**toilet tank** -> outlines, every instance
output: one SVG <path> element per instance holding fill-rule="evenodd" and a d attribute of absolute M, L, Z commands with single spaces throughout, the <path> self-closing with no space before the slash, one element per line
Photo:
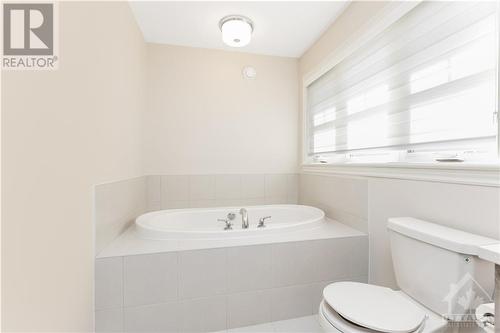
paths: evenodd
<path fill-rule="evenodd" d="M 477 257 L 477 246 L 498 243 L 497 240 L 476 235 L 424 221 L 407 217 L 400 218 L 390 218 L 388 224 L 393 265 L 397 283 L 400 289 L 420 303 L 437 313 L 451 320 L 465 320 L 469 317 L 473 316 L 474 310 L 479 304 L 491 302 L 494 288 L 494 265 Z"/>

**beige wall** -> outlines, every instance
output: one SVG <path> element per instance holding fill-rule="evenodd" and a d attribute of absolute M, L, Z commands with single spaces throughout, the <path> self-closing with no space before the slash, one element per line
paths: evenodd
<path fill-rule="evenodd" d="M 3 331 L 91 331 L 93 327 L 93 261 L 92 186 L 100 182 L 142 175 L 141 152 L 142 111 L 144 106 L 145 46 L 127 2 L 61 2 L 59 6 L 60 34 L 60 67 L 55 71 L 2 72 L 2 186 L 2 307 Z"/>
<path fill-rule="evenodd" d="M 214 185 L 205 197 L 182 196 L 188 192 L 180 190 L 181 195 L 161 203 L 158 199 L 152 207 L 146 207 L 145 192 L 151 192 L 145 177 L 119 181 L 96 186 L 95 212 L 96 216 L 96 252 L 100 251 L 133 222 L 135 218 L 147 209 L 195 207 L 236 204 L 291 203 L 297 201 L 296 188 L 297 153 L 298 99 L 297 59 L 154 44 L 147 44 L 146 104 L 142 111 L 145 118 L 143 130 L 143 162 L 148 180 L 160 178 L 152 175 L 177 175 L 193 188 L 199 179 Z M 245 80 L 242 75 L 242 68 L 247 65 L 253 65 L 259 72 L 255 80 Z M 291 193 L 267 191 L 275 182 L 293 184 Z M 264 191 L 257 196 L 244 196 L 246 189 L 260 187 Z M 218 196 L 215 189 L 226 186 L 232 195 Z M 257 183 L 244 184 L 247 179 Z"/>
<path fill-rule="evenodd" d="M 93 186 L 100 183 L 151 174 L 247 174 L 291 174 L 297 170 L 298 82 L 298 63 L 295 59 L 145 44 L 127 4 L 122 2 L 60 3 L 60 66 L 56 72 L 2 72 L 2 146 L 3 190 L 2 232 L 2 324 L 4 331 L 89 331 L 93 329 L 93 267 L 94 245 Z M 256 80 L 243 80 L 241 70 L 244 65 L 253 65 L 259 73 Z M 110 218 L 109 239 L 115 236 L 118 224 Z M 115 24 L 108 24 L 111 16 Z"/>
<path fill-rule="evenodd" d="M 348 177 L 336 175 L 328 175 L 300 174 L 299 202 L 323 208 L 328 216 L 358 229 L 369 233 L 370 263 L 369 279 L 371 283 L 397 288 L 392 265 L 390 248 L 386 226 L 388 217 L 403 216 L 411 216 L 478 234 L 500 239 L 500 189 L 494 187 L 474 186 L 381 178 L 359 177 Z M 339 18 L 303 56 L 299 62 L 300 73 L 299 80 L 325 63 L 328 57 L 367 30 L 371 19 L 380 13 L 389 2 L 353 2 Z"/>
<path fill-rule="evenodd" d="M 93 322 L 93 260 L 94 256 L 93 203 L 93 185 L 148 174 L 278 174 L 293 174 L 297 169 L 299 80 L 338 47 L 359 31 L 359 26 L 383 7 L 384 3 L 353 3 L 339 19 L 300 60 L 229 52 L 145 44 L 127 4 L 122 2 L 60 3 L 60 69 L 48 72 L 2 72 L 2 81 L 2 327 L 4 331 L 91 331 Z M 439 184 L 382 179 L 351 178 L 331 179 L 300 176 L 301 201 L 323 207 L 329 215 L 363 230 L 370 231 L 371 271 L 372 282 L 389 285 L 394 284 L 385 229 L 387 214 L 408 214 L 468 230 L 499 237 L 493 228 L 499 217 L 494 202 L 498 202 L 498 190 L 474 186 Z M 253 65 L 259 74 L 256 80 L 243 80 L 241 70 L 244 65 Z M 430 211 L 426 205 L 436 190 L 441 201 Z M 416 207 L 412 193 L 417 193 L 423 203 Z M 474 206 L 466 205 L 477 198 L 483 199 Z M 456 210 L 456 199 L 461 208 Z"/>
<path fill-rule="evenodd" d="M 144 146 L 146 174 L 294 173 L 297 168 L 298 90 L 297 59 L 154 44 L 148 44 L 148 104 L 145 126 L 146 130 Z M 242 77 L 242 68 L 249 65 L 257 69 L 257 79 L 247 80 Z"/>
<path fill-rule="evenodd" d="M 351 3 L 339 17 L 307 51 L 301 57 L 299 63 L 300 73 L 301 77 L 309 72 L 325 60 L 325 57 L 350 41 L 355 35 L 364 32 L 368 27 L 368 23 L 387 6 L 389 2 L 385 1 L 357 1 Z"/>

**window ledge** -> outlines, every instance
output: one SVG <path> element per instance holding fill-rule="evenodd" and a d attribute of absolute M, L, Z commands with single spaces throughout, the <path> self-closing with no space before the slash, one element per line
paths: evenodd
<path fill-rule="evenodd" d="M 448 183 L 474 185 L 500 187 L 500 164 L 456 163 L 410 163 L 393 162 L 389 163 L 359 163 L 325 164 L 318 163 L 310 164 L 302 164 L 301 169 L 301 173 L 305 174 L 322 175 L 337 175 L 367 177 L 400 179 L 426 181 Z"/>

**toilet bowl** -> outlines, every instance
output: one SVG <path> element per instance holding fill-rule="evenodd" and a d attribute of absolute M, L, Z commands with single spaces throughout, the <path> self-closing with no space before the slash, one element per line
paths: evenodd
<path fill-rule="evenodd" d="M 448 322 L 440 316 L 421 305 L 403 292 L 372 285 L 354 282 L 338 282 L 328 285 L 324 290 L 323 299 L 319 306 L 318 316 L 320 324 L 324 332 L 356 333 L 377 332 L 404 333 L 416 332 L 423 333 L 444 331 Z"/>
<path fill-rule="evenodd" d="M 467 321 L 467 315 L 474 312 L 474 304 L 459 301 L 468 295 L 477 295 L 486 300 L 491 299 L 493 292 L 493 265 L 479 258 L 476 251 L 479 246 L 483 246 L 497 240 L 471 234 L 413 218 L 389 218 L 388 227 L 392 258 L 397 285 L 402 290 L 398 291 L 388 288 L 359 282 L 335 282 L 324 288 L 322 301 L 319 306 L 319 322 L 325 332 L 357 333 L 372 332 L 403 333 L 418 332 L 440 332 L 446 330 L 450 323 Z"/>

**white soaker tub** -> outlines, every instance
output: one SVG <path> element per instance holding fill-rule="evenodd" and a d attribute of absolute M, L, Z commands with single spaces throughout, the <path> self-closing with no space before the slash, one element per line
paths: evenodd
<path fill-rule="evenodd" d="M 248 211 L 249 229 L 242 229 L 242 218 L 239 213 L 240 207 L 202 208 L 165 210 L 152 212 L 141 215 L 136 220 L 136 229 L 140 237 L 147 239 L 161 240 L 174 239 L 222 239 L 246 237 L 254 237 L 267 234 L 301 230 L 317 227 L 324 223 L 324 212 L 317 208 L 300 205 L 264 205 L 260 206 L 243 206 Z M 226 219 L 229 213 L 233 213 L 237 216 L 233 221 L 232 230 L 224 230 L 225 224 L 217 219 Z M 271 216 L 266 222 L 263 228 L 256 227 L 261 217 Z"/>

